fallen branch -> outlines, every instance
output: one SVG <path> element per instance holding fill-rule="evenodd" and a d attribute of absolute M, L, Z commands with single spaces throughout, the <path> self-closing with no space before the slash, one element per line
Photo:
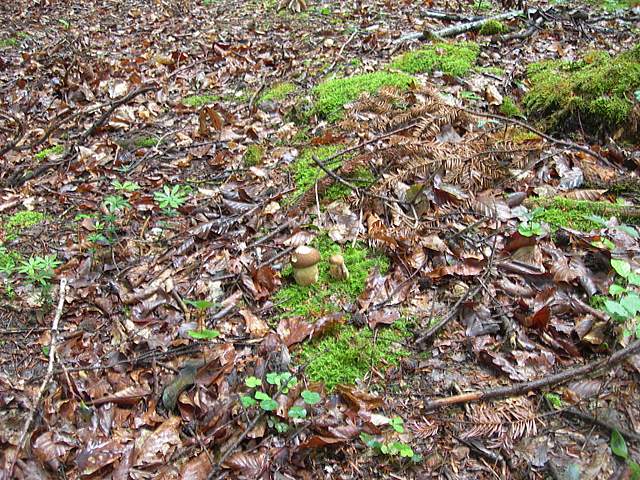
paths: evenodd
<path fill-rule="evenodd" d="M 614 353 L 610 357 L 593 362 L 583 366 L 571 369 L 533 381 L 519 383 L 509 386 L 467 393 L 450 397 L 433 400 L 425 405 L 425 410 L 430 411 L 446 406 L 518 396 L 545 388 L 562 384 L 588 375 L 600 369 L 608 370 L 640 351 L 640 340 L 636 340 L 628 346 Z"/>
<path fill-rule="evenodd" d="M 65 296 L 67 285 L 67 278 L 61 278 L 59 288 L 59 299 L 52 325 L 49 347 L 49 358 L 47 372 L 45 377 L 33 402 L 29 416 L 22 430 L 19 441 L 12 459 L 9 465 L 6 478 L 8 479 L 12 478 L 14 469 L 19 456 L 27 441 L 27 436 L 40 404 L 45 391 L 53 376 L 53 371 L 57 346 L 58 327 L 62 314 L 65 300 Z"/>
<path fill-rule="evenodd" d="M 154 84 L 143 84 L 143 85 L 124 96 L 116 99 L 111 102 L 109 107 L 97 121 L 80 136 L 80 142 L 84 141 L 106 122 L 113 112 L 120 106 L 128 102 L 137 96 L 147 92 L 156 90 L 160 87 Z"/>
<path fill-rule="evenodd" d="M 617 430 L 625 439 L 640 442 L 640 434 L 630 430 L 620 427 L 609 422 L 583 412 L 571 407 L 561 412 L 562 414 L 580 419 L 581 420 L 588 423 L 602 428 L 606 430 L 610 433 L 614 430 Z"/>

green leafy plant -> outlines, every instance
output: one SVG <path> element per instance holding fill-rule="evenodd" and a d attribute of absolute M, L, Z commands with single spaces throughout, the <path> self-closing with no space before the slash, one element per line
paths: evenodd
<path fill-rule="evenodd" d="M 189 195 L 189 191 L 186 187 L 179 185 L 175 185 L 172 187 L 165 185 L 162 190 L 154 193 L 154 199 L 161 209 L 170 214 L 175 214 L 175 210 L 183 205 L 187 200 Z"/>
<path fill-rule="evenodd" d="M 216 302 L 205 300 L 185 300 L 185 304 L 193 307 L 197 310 L 198 324 L 198 330 L 189 330 L 188 335 L 194 339 L 207 340 L 211 340 L 220 336 L 220 331 L 213 329 L 208 329 L 204 327 L 204 318 L 208 309 L 217 305 Z"/>
<path fill-rule="evenodd" d="M 130 192 L 134 192 L 140 189 L 140 185 L 136 182 L 127 181 L 123 182 L 117 181 L 119 180 L 114 180 L 112 183 L 113 187 L 118 191 Z"/>
<path fill-rule="evenodd" d="M 634 480 L 640 480 L 640 465 L 629 457 L 629 451 L 624 438 L 619 431 L 614 429 L 611 434 L 610 447 L 613 454 L 626 461 L 631 473 L 630 479 Z"/>
<path fill-rule="evenodd" d="M 543 235 L 545 231 L 541 222 L 538 220 L 543 212 L 543 208 L 537 208 L 525 216 L 522 222 L 518 227 L 518 231 L 522 236 L 529 237 Z"/>
<path fill-rule="evenodd" d="M 108 212 L 112 214 L 121 211 L 125 210 L 131 207 L 130 203 L 126 199 L 121 196 L 111 195 L 104 198 L 103 203 Z"/>
<path fill-rule="evenodd" d="M 39 285 L 45 288 L 49 286 L 49 283 L 54 273 L 54 269 L 61 265 L 61 261 L 58 261 L 55 254 L 40 256 L 31 256 L 27 261 L 22 261 L 18 269 L 18 272 L 24 275 L 26 280 L 33 285 Z"/>
<path fill-rule="evenodd" d="M 558 409 L 562 408 L 563 404 L 561 397 L 558 394 L 550 392 L 544 393 L 544 397 L 554 409 Z"/>

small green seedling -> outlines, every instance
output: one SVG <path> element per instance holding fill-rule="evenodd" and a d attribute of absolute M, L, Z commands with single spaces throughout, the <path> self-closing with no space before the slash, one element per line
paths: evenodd
<path fill-rule="evenodd" d="M 626 462 L 631 474 L 629 478 L 633 480 L 640 480 L 640 465 L 629 457 L 629 451 L 624 438 L 619 431 L 614 429 L 611 434 L 610 445 L 612 453 Z"/>
<path fill-rule="evenodd" d="M 114 214 L 125 210 L 132 207 L 126 199 L 121 196 L 116 195 L 106 196 L 103 202 L 104 206 L 110 214 Z"/>
<path fill-rule="evenodd" d="M 118 191 L 130 192 L 134 192 L 140 189 L 140 185 L 136 182 L 127 181 L 123 182 L 117 181 L 119 180 L 114 180 L 112 183 L 113 187 Z"/>
<path fill-rule="evenodd" d="M 198 330 L 189 330 L 188 335 L 194 339 L 209 340 L 216 338 L 220 335 L 219 331 L 212 329 L 208 329 L 204 327 L 206 311 L 210 308 L 216 306 L 218 303 L 206 300 L 185 300 L 185 304 L 193 307 L 197 310 Z"/>
<path fill-rule="evenodd" d="M 169 215 L 175 215 L 175 209 L 180 207 L 187 201 L 189 194 L 183 186 L 179 185 L 175 185 L 172 187 L 165 185 L 162 191 L 154 192 L 154 198 L 156 202 L 163 211 Z"/>
<path fill-rule="evenodd" d="M 21 262 L 18 272 L 25 275 L 26 280 L 30 283 L 34 285 L 38 284 L 45 288 L 49 286 L 49 282 L 53 276 L 55 267 L 56 269 L 62 262 L 58 261 L 55 254 L 43 256 L 32 256 L 27 260 Z"/>
<path fill-rule="evenodd" d="M 543 208 L 538 207 L 531 212 L 524 216 L 524 220 L 518 227 L 518 232 L 523 236 L 528 237 L 544 235 L 545 231 L 542 224 L 538 219 L 543 212 Z"/>
<path fill-rule="evenodd" d="M 544 397 L 554 409 L 558 409 L 562 408 L 563 404 L 561 397 L 558 394 L 550 392 L 544 393 Z"/>

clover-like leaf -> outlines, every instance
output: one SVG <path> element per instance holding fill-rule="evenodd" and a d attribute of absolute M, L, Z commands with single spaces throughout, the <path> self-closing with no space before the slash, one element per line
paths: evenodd
<path fill-rule="evenodd" d="M 309 405 L 314 405 L 320 402 L 321 401 L 321 397 L 319 393 L 307 390 L 304 390 L 301 394 L 301 396 L 305 403 Z"/>
<path fill-rule="evenodd" d="M 288 412 L 288 416 L 291 418 L 301 419 L 306 418 L 307 413 L 306 409 L 300 406 L 294 406 L 290 408 Z"/>
<path fill-rule="evenodd" d="M 272 411 L 278 408 L 278 403 L 274 400 L 270 398 L 267 399 L 265 399 L 260 402 L 260 408 L 265 411 Z"/>
<path fill-rule="evenodd" d="M 261 379 L 258 378 L 254 376 L 250 376 L 245 379 L 245 385 L 249 387 L 250 388 L 254 388 L 261 385 L 262 383 Z"/>
<path fill-rule="evenodd" d="M 256 400 L 249 396 L 243 396 L 239 399 L 241 400 L 241 404 L 246 408 L 248 408 L 257 404 Z"/>

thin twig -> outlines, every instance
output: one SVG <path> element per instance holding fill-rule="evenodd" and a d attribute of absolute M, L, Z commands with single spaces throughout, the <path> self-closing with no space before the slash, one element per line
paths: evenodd
<path fill-rule="evenodd" d="M 28 433 L 43 396 L 53 376 L 53 371 L 57 345 L 58 327 L 62 314 L 65 300 L 65 296 L 67 285 L 67 279 L 63 277 L 60 281 L 59 288 L 59 300 L 52 325 L 49 347 L 49 358 L 47 372 L 36 397 L 32 404 L 31 410 L 28 418 L 22 430 L 19 441 L 7 472 L 7 479 L 12 478 L 13 472 L 21 451 L 25 447 Z"/>
<path fill-rule="evenodd" d="M 598 370 L 608 370 L 640 351 L 640 340 L 636 340 L 624 349 L 619 350 L 608 357 L 588 364 L 581 367 L 566 370 L 557 374 L 548 376 L 538 380 L 518 383 L 509 386 L 467 393 L 439 399 L 429 402 L 424 406 L 427 411 L 434 410 L 441 407 L 466 403 L 484 401 L 492 399 L 504 398 L 523 395 L 529 392 L 562 384 L 588 375 Z"/>

